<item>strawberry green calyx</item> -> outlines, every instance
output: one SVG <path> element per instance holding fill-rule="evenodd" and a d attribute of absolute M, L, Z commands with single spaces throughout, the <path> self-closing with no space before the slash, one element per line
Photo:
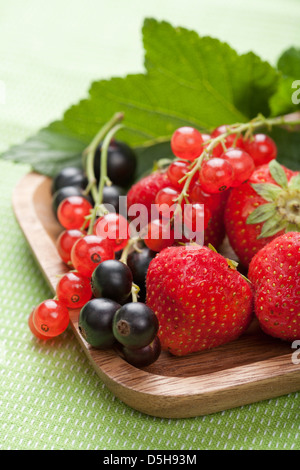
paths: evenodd
<path fill-rule="evenodd" d="M 276 160 L 272 160 L 269 165 L 270 173 L 276 184 L 270 183 L 260 183 L 251 185 L 257 194 L 266 200 L 266 204 L 262 204 L 251 213 L 247 219 L 247 224 L 253 224 L 264 223 L 260 234 L 258 238 L 264 238 L 272 236 L 282 231 L 289 232 L 300 232 L 300 173 L 293 176 L 289 181 L 283 168 Z"/>

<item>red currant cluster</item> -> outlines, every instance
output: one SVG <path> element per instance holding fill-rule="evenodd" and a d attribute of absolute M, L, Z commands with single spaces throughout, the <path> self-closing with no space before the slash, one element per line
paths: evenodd
<path fill-rule="evenodd" d="M 144 237 L 145 244 L 152 250 L 159 251 L 176 242 L 183 242 L 204 240 L 204 235 L 198 232 L 200 226 L 203 233 L 222 205 L 222 201 L 226 198 L 221 195 L 231 188 L 239 186 L 248 180 L 256 166 L 264 164 L 275 158 L 277 154 L 277 149 L 273 140 L 265 134 L 259 134 L 247 137 L 231 132 L 229 126 L 220 126 L 213 131 L 211 135 L 202 133 L 191 127 L 181 127 L 174 132 L 171 141 L 171 148 L 176 159 L 168 166 L 166 173 L 169 183 L 158 190 L 154 200 L 155 205 L 159 208 L 159 215 L 149 222 Z"/>
<path fill-rule="evenodd" d="M 204 158 L 199 171 L 194 174 L 191 183 L 198 180 L 202 188 L 206 193 L 213 194 L 224 191 L 232 187 L 236 187 L 248 180 L 256 166 L 262 165 L 268 163 L 277 156 L 277 150 L 275 142 L 268 136 L 264 134 L 259 134 L 249 137 L 244 137 L 235 133 L 226 134 L 230 126 L 223 125 L 215 129 L 210 135 L 202 134 L 194 128 L 184 127 L 179 129 L 172 135 L 171 146 L 174 155 L 184 161 L 182 162 L 175 162 L 168 170 L 169 177 L 175 185 L 176 177 L 186 174 L 191 166 L 187 166 L 186 161 L 192 162 L 203 154 L 204 149 L 208 150 Z M 174 181 L 171 179 L 174 175 Z M 181 172 L 179 168 L 183 168 Z"/>
<path fill-rule="evenodd" d="M 106 205 L 102 203 L 99 209 L 84 192 L 87 181 L 83 170 L 68 167 L 63 169 L 53 180 L 52 191 L 54 213 L 62 228 L 56 242 L 58 253 L 62 260 L 71 269 L 61 277 L 57 284 L 55 297 L 42 302 L 31 312 L 28 323 L 32 333 L 39 338 L 44 340 L 58 336 L 69 326 L 69 309 L 80 309 L 79 318 L 79 330 L 87 343 L 94 347 L 101 349 L 115 346 L 128 362 L 137 366 L 147 366 L 156 360 L 160 353 L 160 342 L 157 336 L 158 328 L 158 320 L 152 310 L 143 303 L 145 295 L 137 302 L 139 289 L 134 280 L 145 284 L 146 270 L 153 256 L 145 251 L 144 247 L 130 253 L 127 246 L 130 239 L 129 224 L 126 218 L 115 211 L 115 194 L 121 195 L 120 187 L 113 184 L 107 187 L 118 191 L 110 191 L 114 198 L 107 198 L 105 202 L 113 205 L 114 211 L 109 213 Z M 141 267 L 131 265 L 132 269 L 127 265 L 133 254 L 143 255 Z M 123 255 L 121 260 L 115 259 Z M 104 214 L 98 215 L 99 210 Z"/>

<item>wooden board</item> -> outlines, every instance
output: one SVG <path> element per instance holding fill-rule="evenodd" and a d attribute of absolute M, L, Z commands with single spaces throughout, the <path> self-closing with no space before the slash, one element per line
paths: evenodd
<path fill-rule="evenodd" d="M 183 357 L 173 357 L 164 351 L 156 362 L 145 369 L 138 369 L 125 362 L 115 350 L 99 351 L 89 346 L 78 333 L 78 311 L 70 311 L 70 323 L 75 335 L 100 378 L 117 397 L 132 408 L 154 416 L 170 418 L 183 418 L 209 414 L 294 392 L 300 390 L 300 365 L 292 362 L 293 349 L 290 344 L 265 335 L 254 321 L 246 333 L 237 340 L 217 348 Z M 16 217 L 45 278 L 54 294 L 59 275 L 69 270 L 56 253 L 55 241 L 62 229 L 56 220 L 51 208 L 50 179 L 35 173 L 30 173 L 23 178 L 15 189 L 13 196 L 13 206 Z"/>

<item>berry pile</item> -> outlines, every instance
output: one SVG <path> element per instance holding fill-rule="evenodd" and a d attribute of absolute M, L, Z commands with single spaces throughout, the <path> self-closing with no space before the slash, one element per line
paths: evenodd
<path fill-rule="evenodd" d="M 131 149 L 125 144 L 113 142 L 111 157 L 114 163 L 110 170 L 110 177 L 117 181 L 120 186 L 111 185 L 106 187 L 111 191 L 103 191 L 102 208 L 103 214 L 92 219 L 94 207 L 91 197 L 85 194 L 85 188 L 88 184 L 87 177 L 82 169 L 69 167 L 65 168 L 55 176 L 51 189 L 53 201 L 52 207 L 55 215 L 62 228 L 56 243 L 58 253 L 64 263 L 69 266 L 70 271 L 60 277 L 56 287 L 55 299 L 46 299 L 31 312 L 28 323 L 33 334 L 43 340 L 55 337 L 63 333 L 69 325 L 69 309 L 80 309 L 79 318 L 79 330 L 85 341 L 93 347 L 100 349 L 116 347 L 118 351 L 130 364 L 140 367 L 145 367 L 158 359 L 161 349 L 160 341 L 157 335 L 159 325 L 156 315 L 142 300 L 146 298 L 145 285 L 147 268 L 154 254 L 143 245 L 120 260 L 116 259 L 129 242 L 129 224 L 126 218 L 117 212 L 119 195 L 123 195 L 127 183 L 132 179 L 135 168 L 135 157 Z M 134 281 L 142 284 L 141 295 L 137 300 L 139 288 Z M 112 213 L 107 210 L 113 208 Z"/>
<path fill-rule="evenodd" d="M 114 134 L 120 127 L 112 127 L 91 144 L 84 155 L 86 160 L 85 169 L 66 167 L 52 181 L 52 208 L 62 230 L 57 240 L 58 255 L 71 270 L 58 280 L 55 298 L 46 300 L 34 309 L 29 318 L 29 326 L 35 335 L 43 339 L 59 335 L 67 328 L 69 321 L 68 309 L 79 309 L 79 330 L 85 341 L 93 347 L 100 349 L 115 347 L 128 362 L 137 367 L 144 367 L 156 361 L 162 349 L 178 356 L 218 346 L 239 337 L 247 328 L 255 313 L 265 332 L 283 339 L 291 339 L 295 333 L 299 334 L 299 309 L 297 297 L 300 291 L 300 276 L 292 282 L 290 266 L 299 267 L 299 237 L 288 237 L 289 245 L 288 258 L 293 252 L 295 264 L 281 262 L 281 288 L 266 271 L 284 256 L 271 257 L 269 250 L 276 252 L 276 240 L 286 232 L 300 232 L 300 175 L 277 163 L 277 146 L 267 134 L 253 134 L 253 129 L 266 123 L 255 121 L 247 124 L 218 127 L 208 135 L 192 127 L 180 127 L 173 133 L 170 144 L 173 158 L 137 181 L 134 176 L 137 162 L 134 152 L 128 145 L 114 139 Z M 238 271 L 237 264 L 217 253 L 226 235 L 244 270 L 253 284 Z M 126 195 L 127 213 L 121 211 L 120 196 Z M 277 313 L 270 307 L 276 296 Z M 270 331 L 266 325 L 270 320 L 272 326 Z M 275 246 L 267 248 L 274 239 Z M 281 333 L 274 327 L 279 323 Z M 285 305 L 290 309 L 287 315 Z"/>

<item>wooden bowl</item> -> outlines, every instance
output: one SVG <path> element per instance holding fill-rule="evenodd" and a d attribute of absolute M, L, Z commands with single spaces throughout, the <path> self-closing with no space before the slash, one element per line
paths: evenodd
<path fill-rule="evenodd" d="M 300 387 L 300 365 L 293 362 L 293 350 L 290 344 L 266 335 L 261 330 L 255 320 L 246 332 L 237 340 L 216 348 L 182 357 L 175 357 L 166 352 L 162 352 L 160 358 L 152 365 L 142 369 L 136 368 L 129 364 L 114 350 L 101 351 L 89 346 L 78 332 L 78 310 L 70 310 L 70 324 L 76 337 L 99 377 L 117 397 L 132 408 L 153 416 L 169 418 L 183 418 L 205 415 L 298 391 Z M 37 173 L 29 173 L 20 182 L 15 189 L 13 196 L 13 206 L 16 217 L 46 280 L 54 294 L 59 275 L 68 271 L 67 267 L 61 260 L 56 250 L 55 242 L 62 229 L 56 220 L 51 207 L 50 179 Z"/>

